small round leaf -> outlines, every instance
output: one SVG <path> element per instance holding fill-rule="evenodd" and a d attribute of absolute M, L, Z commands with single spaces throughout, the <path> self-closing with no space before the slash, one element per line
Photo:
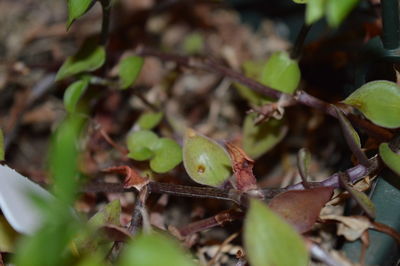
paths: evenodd
<path fill-rule="evenodd" d="M 183 266 L 194 266 L 196 265 L 175 240 L 173 239 L 158 233 L 152 233 L 150 234 L 136 236 L 127 246 L 124 250 L 119 264 L 120 266 L 143 265 Z"/>
<path fill-rule="evenodd" d="M 122 59 L 119 64 L 119 75 L 121 87 L 121 89 L 125 89 L 131 86 L 135 81 L 139 75 L 143 65 L 144 61 L 145 60 L 141 57 L 137 56 L 129 56 Z"/>
<path fill-rule="evenodd" d="M 64 94 L 64 105 L 66 110 L 71 113 L 75 112 L 76 106 L 79 100 L 84 93 L 87 88 L 89 84 L 89 80 L 87 79 L 83 79 L 75 82 L 70 85 L 66 90 Z"/>
<path fill-rule="evenodd" d="M 244 245 L 251 265 L 255 266 L 278 265 L 307 266 L 309 261 L 307 250 L 301 237 L 292 227 L 260 201 L 253 199 L 250 202 L 250 207 L 245 218 L 244 229 Z"/>
<path fill-rule="evenodd" d="M 296 89 L 299 83 L 301 75 L 299 67 L 297 61 L 290 58 L 289 53 L 281 51 L 273 54 L 269 59 L 262 71 L 261 78 L 261 83 L 265 84 L 270 87 L 274 89 L 278 90 L 282 92 L 292 94 Z"/>
<path fill-rule="evenodd" d="M 374 123 L 380 126 L 388 128 L 395 128 L 400 127 L 400 88 L 396 83 L 380 80 L 382 81 L 372 81 L 362 86 L 345 99 L 344 103 L 351 105 L 359 110 L 369 119 Z"/>
<path fill-rule="evenodd" d="M 148 130 L 152 129 L 157 126 L 160 122 L 163 116 L 163 113 L 161 112 L 148 112 L 141 115 L 136 123 L 140 126 L 141 129 Z"/>
<path fill-rule="evenodd" d="M 147 130 L 142 130 L 131 133 L 127 139 L 127 144 L 129 152 L 128 157 L 138 161 L 142 161 L 150 159 L 154 156 L 153 147 L 157 144 L 158 138 L 156 134 L 151 131 Z"/>
<path fill-rule="evenodd" d="M 158 173 L 164 173 L 169 171 L 178 165 L 182 160 L 182 152 L 181 148 L 178 143 L 170 139 L 166 138 L 160 138 L 157 142 L 153 149 L 154 155 L 153 159 L 150 162 L 150 168 L 154 171 Z"/>
<path fill-rule="evenodd" d="M 317 21 L 323 17 L 324 15 L 326 3 L 326 0 L 308 0 L 307 6 L 306 9 L 306 17 L 305 19 L 307 24 L 309 25 Z"/>
<path fill-rule="evenodd" d="M 400 154 L 398 154 L 392 151 L 388 144 L 389 143 L 381 143 L 379 147 L 379 154 L 382 159 L 387 166 L 398 175 L 400 175 Z"/>
<path fill-rule="evenodd" d="M 186 170 L 191 179 L 198 183 L 211 186 L 219 186 L 231 176 L 231 163 L 229 155 L 223 147 L 211 139 L 203 135 L 196 133 L 193 129 L 188 129 L 185 136 L 183 150 L 183 162 Z"/>

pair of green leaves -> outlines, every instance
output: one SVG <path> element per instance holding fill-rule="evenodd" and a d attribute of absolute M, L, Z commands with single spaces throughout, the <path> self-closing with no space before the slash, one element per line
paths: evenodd
<path fill-rule="evenodd" d="M 182 160 L 182 151 L 180 146 L 176 142 L 171 139 L 167 138 L 160 138 L 153 132 L 149 130 L 140 130 L 130 134 L 127 139 L 127 143 L 129 151 L 128 156 L 133 159 L 139 161 L 143 161 L 150 160 L 150 168 L 154 171 L 158 173 L 164 173 L 169 171 L 178 165 Z"/>
<path fill-rule="evenodd" d="M 306 23 L 311 24 L 319 20 L 325 15 L 328 23 L 330 26 L 335 27 L 339 26 L 351 11 L 357 4 L 359 0 L 293 0 L 294 2 L 299 3 L 307 3 L 306 14 Z"/>

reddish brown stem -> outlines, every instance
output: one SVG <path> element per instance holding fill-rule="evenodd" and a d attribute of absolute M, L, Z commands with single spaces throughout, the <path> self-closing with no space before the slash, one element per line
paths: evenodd
<path fill-rule="evenodd" d="M 239 211 L 235 210 L 228 210 L 217 214 L 217 215 L 198 221 L 192 223 L 183 227 L 179 230 L 180 235 L 184 237 L 210 228 L 218 226 L 222 226 L 226 223 L 239 219 L 243 217 L 243 213 Z"/>

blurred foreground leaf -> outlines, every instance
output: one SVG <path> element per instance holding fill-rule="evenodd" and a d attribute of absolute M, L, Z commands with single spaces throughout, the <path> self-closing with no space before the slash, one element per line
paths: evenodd
<path fill-rule="evenodd" d="M 169 266 L 194 266 L 196 265 L 192 260 L 189 255 L 185 253 L 177 242 L 171 238 L 158 233 L 153 233 L 149 234 L 142 234 L 138 236 L 129 243 L 122 253 L 120 261 L 118 265 L 120 266 L 143 265 L 154 266 L 158 265 Z"/>
<path fill-rule="evenodd" d="M 87 78 L 83 78 L 83 79 L 77 81 L 71 84 L 66 90 L 64 94 L 64 99 L 63 97 L 64 105 L 66 110 L 71 113 L 75 112 L 77 104 L 82 95 L 83 95 L 89 84 L 89 80 Z"/>
<path fill-rule="evenodd" d="M 307 266 L 309 261 L 307 250 L 301 236 L 289 225 L 285 221 L 272 211 L 264 204 L 253 198 L 250 202 L 250 207 L 245 218 L 244 229 L 244 238 L 245 250 L 251 265 L 256 266 L 284 265 L 299 266 Z"/>

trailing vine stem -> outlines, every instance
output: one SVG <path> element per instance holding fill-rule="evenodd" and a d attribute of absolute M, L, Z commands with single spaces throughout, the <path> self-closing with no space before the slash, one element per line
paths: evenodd
<path fill-rule="evenodd" d="M 100 44 L 104 46 L 106 46 L 108 41 L 109 32 L 111 13 L 111 0 L 97 0 L 101 3 L 102 11 L 102 22 L 100 40 Z"/>
<path fill-rule="evenodd" d="M 337 118 L 337 114 L 334 106 L 331 104 L 315 97 L 302 90 L 297 91 L 294 95 L 283 93 L 266 86 L 238 72 L 220 64 L 214 60 L 209 58 L 188 57 L 174 54 L 168 54 L 151 49 L 142 47 L 138 47 L 136 50 L 136 54 L 143 56 L 149 56 L 156 57 L 163 61 L 171 61 L 183 66 L 210 72 L 217 73 L 232 80 L 240 83 L 248 87 L 254 91 L 263 95 L 276 99 L 278 99 L 284 96 L 287 99 L 284 107 L 300 104 L 319 110 L 333 117 Z M 348 118 L 372 137 L 376 138 L 381 141 L 389 141 L 394 136 L 391 132 L 375 125 L 366 120 L 361 120 L 356 118 L 348 113 L 345 114 L 351 117 Z"/>

